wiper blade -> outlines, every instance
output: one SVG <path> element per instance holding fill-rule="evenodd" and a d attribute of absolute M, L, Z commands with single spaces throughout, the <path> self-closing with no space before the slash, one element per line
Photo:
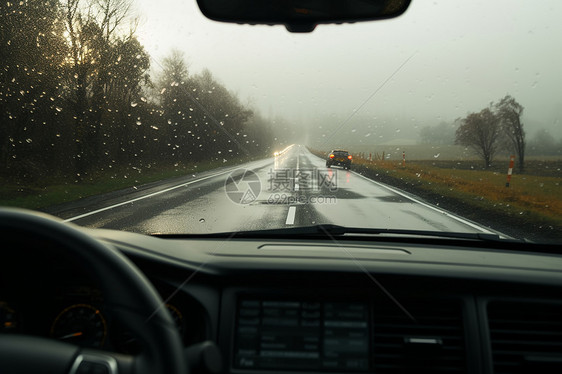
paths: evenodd
<path fill-rule="evenodd" d="M 495 241 L 502 240 L 498 234 L 480 233 L 449 232 L 403 229 L 366 228 L 356 227 L 348 227 L 330 224 L 321 224 L 312 226 L 278 229 L 250 231 L 241 232 L 240 235 L 247 236 L 261 235 L 272 236 L 282 235 L 301 236 L 320 236 L 324 237 L 349 235 L 349 234 L 372 235 L 426 236 L 447 238 Z"/>
<path fill-rule="evenodd" d="M 346 235 L 383 236 L 392 235 L 390 236 L 432 237 L 467 240 L 488 241 L 514 241 L 520 243 L 524 241 L 507 238 L 502 238 L 499 234 L 489 233 L 454 232 L 399 229 L 370 228 L 352 227 L 348 227 L 331 224 L 322 224 L 318 225 L 300 227 L 273 229 L 203 234 L 187 235 L 177 235 L 177 237 L 225 238 L 302 238 L 306 237 L 323 238 L 329 239 L 333 237 L 342 237 Z M 176 235 L 161 235 L 165 237 L 173 237 Z"/>

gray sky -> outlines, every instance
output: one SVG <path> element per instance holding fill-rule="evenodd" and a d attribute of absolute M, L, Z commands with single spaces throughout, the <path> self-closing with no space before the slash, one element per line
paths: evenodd
<path fill-rule="evenodd" d="M 412 124 L 419 126 L 453 120 L 472 111 L 478 111 L 509 93 L 525 107 L 525 118 L 529 133 L 533 132 L 533 125 L 549 128 L 558 137 L 562 136 L 562 21 L 562 2 L 558 0 L 545 1 L 504 0 L 486 1 L 462 0 L 413 0 L 409 10 L 401 17 L 394 20 L 337 26 L 320 26 L 311 34 L 291 34 L 281 27 L 222 24 L 208 20 L 200 13 L 195 0 L 137 0 L 137 10 L 141 16 L 139 39 L 157 63 L 174 48 L 185 52 L 194 74 L 206 67 L 228 88 L 238 94 L 244 103 L 250 102 L 266 116 L 281 116 L 299 124 L 317 123 L 317 119 L 332 115 L 344 118 L 352 113 L 395 72 L 398 67 L 411 57 L 399 72 L 361 109 L 360 114 L 375 121 L 390 117 L 395 123 Z"/>

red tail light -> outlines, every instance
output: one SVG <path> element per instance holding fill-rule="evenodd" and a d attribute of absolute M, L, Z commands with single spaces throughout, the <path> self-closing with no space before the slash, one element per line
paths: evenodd
<path fill-rule="evenodd" d="M 352 155 L 348 155 L 348 159 L 352 160 L 350 159 L 352 159 Z"/>
<path fill-rule="evenodd" d="M 334 154 L 330 154 L 329 158 L 331 158 L 331 159 L 335 157 Z"/>

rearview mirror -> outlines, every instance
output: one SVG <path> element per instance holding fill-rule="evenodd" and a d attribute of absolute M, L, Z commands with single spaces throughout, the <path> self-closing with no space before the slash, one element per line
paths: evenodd
<path fill-rule="evenodd" d="M 409 5 L 411 0 L 197 0 L 200 9 L 206 17 L 216 21 L 246 24 L 264 24 L 268 25 L 283 24 L 290 32 L 312 32 L 317 24 L 336 23 L 347 23 L 394 18 L 405 12 Z"/>

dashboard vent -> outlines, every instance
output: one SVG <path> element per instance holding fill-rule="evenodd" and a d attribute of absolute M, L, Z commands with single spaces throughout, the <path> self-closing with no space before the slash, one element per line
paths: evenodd
<path fill-rule="evenodd" d="M 374 305 L 374 352 L 373 362 L 376 373 L 463 373 L 467 372 L 462 306 L 459 300 L 428 300 L 411 301 L 402 304 L 409 313 L 414 317 L 415 321 L 410 318 L 396 305 Z"/>
<path fill-rule="evenodd" d="M 488 319 L 494 370 L 495 374 L 510 373 L 562 373 L 562 304 L 558 303 L 518 302 L 494 301 L 488 304 Z"/>

